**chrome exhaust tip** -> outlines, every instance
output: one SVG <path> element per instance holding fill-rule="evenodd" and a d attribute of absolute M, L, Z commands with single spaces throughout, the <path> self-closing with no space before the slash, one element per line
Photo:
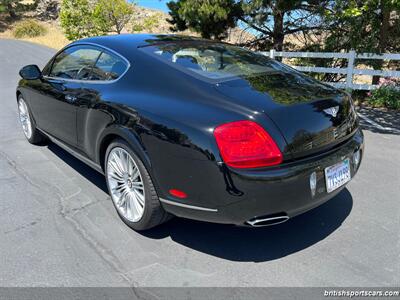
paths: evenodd
<path fill-rule="evenodd" d="M 289 218 L 290 217 L 285 214 L 281 214 L 277 215 L 276 214 L 274 215 L 257 217 L 249 220 L 245 223 L 253 227 L 259 227 L 275 225 L 286 222 Z"/>

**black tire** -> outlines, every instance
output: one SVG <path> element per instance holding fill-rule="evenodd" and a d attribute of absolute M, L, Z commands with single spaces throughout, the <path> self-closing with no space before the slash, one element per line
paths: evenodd
<path fill-rule="evenodd" d="M 144 231 L 159 225 L 165 222 L 171 218 L 171 215 L 166 212 L 162 207 L 150 176 L 146 168 L 141 160 L 131 148 L 127 142 L 121 139 L 115 139 L 108 147 L 105 155 L 104 164 L 105 176 L 110 197 L 117 212 L 123 222 L 136 231 Z M 122 148 L 128 152 L 138 167 L 143 182 L 145 193 L 145 202 L 143 215 L 137 222 L 133 222 L 125 218 L 118 209 L 112 197 L 108 176 L 108 161 L 111 150 L 117 147 Z"/>
<path fill-rule="evenodd" d="M 32 130 L 30 137 L 29 137 L 24 133 L 25 136 L 29 143 L 36 145 L 43 145 L 47 140 L 45 136 L 38 130 L 30 108 L 29 105 L 21 95 L 18 96 L 18 101 L 17 101 L 19 116 L 21 112 L 19 108 L 20 102 L 20 101 L 24 101 L 25 104 L 29 115 L 31 127 L 31 132 Z"/>

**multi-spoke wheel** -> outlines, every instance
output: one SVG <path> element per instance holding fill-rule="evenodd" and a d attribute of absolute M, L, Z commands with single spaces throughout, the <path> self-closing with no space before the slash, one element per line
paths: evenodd
<path fill-rule="evenodd" d="M 21 95 L 18 98 L 18 107 L 19 119 L 24 133 L 28 141 L 33 144 L 38 144 L 44 141 L 45 139 L 43 135 L 37 130 L 32 118 L 29 108 L 26 102 Z"/>
<path fill-rule="evenodd" d="M 118 147 L 114 147 L 109 154 L 107 164 L 107 175 L 112 199 L 119 212 L 123 217 L 132 222 L 137 222 L 142 218 L 145 206 L 145 192 L 141 174 L 139 169 L 128 152 L 122 148 Z"/>
<path fill-rule="evenodd" d="M 118 139 L 109 146 L 106 153 L 105 168 L 105 172 L 108 188 L 114 205 L 118 213 L 124 222 L 135 230 L 145 230 L 160 224 L 166 220 L 168 216 L 161 206 L 150 177 L 145 167 L 141 161 L 126 142 Z"/>
<path fill-rule="evenodd" d="M 19 113 L 19 118 L 25 135 L 28 140 L 31 138 L 32 134 L 32 127 L 31 120 L 28 109 L 26 103 L 23 98 L 20 98 L 19 101 L 18 105 Z"/>

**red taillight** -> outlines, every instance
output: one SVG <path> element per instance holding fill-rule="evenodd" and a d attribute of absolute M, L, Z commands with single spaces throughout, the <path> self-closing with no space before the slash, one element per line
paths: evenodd
<path fill-rule="evenodd" d="M 237 121 L 217 126 L 214 131 L 214 135 L 222 157 L 225 163 L 230 166 L 236 168 L 253 168 L 270 166 L 280 164 L 282 161 L 282 154 L 275 142 L 267 132 L 259 125 L 252 121 Z"/>
<path fill-rule="evenodd" d="M 176 189 L 170 189 L 169 192 L 172 196 L 183 199 L 186 198 L 187 198 L 187 194 L 184 192 L 180 190 Z"/>

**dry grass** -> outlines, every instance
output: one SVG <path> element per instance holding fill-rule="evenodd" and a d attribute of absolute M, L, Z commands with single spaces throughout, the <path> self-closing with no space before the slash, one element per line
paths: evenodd
<path fill-rule="evenodd" d="M 132 19 L 122 32 L 127 33 L 162 33 L 164 34 L 173 33 L 170 29 L 170 25 L 167 21 L 169 15 L 161 11 L 135 6 L 136 11 Z M 29 19 L 33 19 L 37 22 L 45 27 L 47 32 L 45 35 L 32 38 L 22 38 L 19 40 L 24 40 L 43 45 L 56 49 L 60 49 L 69 43 L 68 39 L 64 35 L 58 21 L 48 22 L 42 22 L 36 19 L 34 12 L 29 12 L 24 14 L 24 16 L 17 22 Z M 12 33 L 16 23 L 9 19 L 5 13 L 0 13 L 0 38 L 16 39 Z M 242 42 L 251 38 L 251 35 L 238 28 L 230 29 L 229 36 L 226 41 L 234 43 L 238 42 Z M 198 36 L 200 35 L 188 30 L 178 33 L 184 35 Z M 23 0 L 26 4 L 30 3 L 34 0 Z"/>
<path fill-rule="evenodd" d="M 60 27 L 55 23 L 49 23 L 36 21 L 45 27 L 47 31 L 45 35 L 31 38 L 23 38 L 19 39 L 43 45 L 52 48 L 56 49 L 60 49 L 69 43 L 68 39 L 64 35 Z M 15 39 L 13 35 L 13 24 L 12 26 L 3 32 L 0 32 L 0 38 L 4 38 Z"/>

